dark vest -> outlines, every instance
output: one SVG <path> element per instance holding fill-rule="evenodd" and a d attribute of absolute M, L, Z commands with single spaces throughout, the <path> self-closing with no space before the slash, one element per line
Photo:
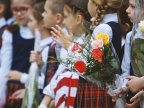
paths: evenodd
<path fill-rule="evenodd" d="M 112 32 L 113 34 L 112 38 L 112 42 L 117 54 L 121 64 L 123 56 L 121 45 L 122 37 L 122 32 L 120 26 L 120 24 L 115 22 L 108 22 L 107 24 L 112 28 Z"/>
<path fill-rule="evenodd" d="M 17 31 L 13 33 L 13 41 L 12 39 L 13 50 L 12 63 L 11 70 L 17 70 L 22 72 L 26 72 L 26 74 L 29 70 L 30 64 L 29 59 L 30 55 L 30 51 L 34 49 L 34 39 L 26 39 L 22 38 L 21 33 L 20 35 L 20 30 L 18 29 Z"/>

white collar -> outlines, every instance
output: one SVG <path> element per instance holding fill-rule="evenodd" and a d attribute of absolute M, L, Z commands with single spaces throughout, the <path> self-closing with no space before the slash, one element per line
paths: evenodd
<path fill-rule="evenodd" d="M 74 42 L 76 42 L 80 44 L 83 44 L 84 43 L 86 34 L 84 32 L 81 36 L 77 36 L 74 38 Z"/>
<path fill-rule="evenodd" d="M 4 17 L 2 18 L 0 18 L 0 28 L 4 26 L 5 24 L 6 26 L 6 21 Z"/>
<path fill-rule="evenodd" d="M 117 13 L 112 13 L 104 15 L 104 17 L 101 23 L 107 23 L 112 21 L 117 22 L 118 22 L 118 17 Z"/>
<path fill-rule="evenodd" d="M 53 42 L 53 41 L 52 37 L 48 37 L 46 38 L 41 40 L 40 42 L 40 46 L 42 49 L 48 45 Z"/>
<path fill-rule="evenodd" d="M 27 26 L 20 26 L 20 33 L 23 38 L 28 39 L 34 38 L 34 36 L 31 31 Z"/>

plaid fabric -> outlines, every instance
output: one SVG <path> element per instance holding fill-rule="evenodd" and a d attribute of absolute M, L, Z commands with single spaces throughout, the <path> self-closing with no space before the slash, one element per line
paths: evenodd
<path fill-rule="evenodd" d="M 77 95 L 75 102 L 75 108 L 114 108 L 114 103 L 112 103 L 112 98 L 107 94 L 107 90 L 104 88 L 100 88 L 96 86 L 96 85 L 81 78 L 79 80 L 79 84 L 78 88 Z"/>
<path fill-rule="evenodd" d="M 56 56 L 55 47 L 57 45 L 52 43 L 49 48 L 48 58 L 47 61 L 47 65 L 46 69 L 47 71 L 45 76 L 46 76 L 44 85 L 45 85 L 46 87 L 47 83 L 48 85 L 54 75 L 57 69 L 58 69 L 59 63 Z"/>
<path fill-rule="evenodd" d="M 21 108 L 22 100 L 21 99 L 19 100 L 12 100 L 8 99 L 10 98 L 10 95 L 11 97 L 13 93 L 18 90 L 24 88 L 24 85 L 19 83 L 20 82 L 8 82 L 8 88 L 7 95 L 5 108 Z"/>

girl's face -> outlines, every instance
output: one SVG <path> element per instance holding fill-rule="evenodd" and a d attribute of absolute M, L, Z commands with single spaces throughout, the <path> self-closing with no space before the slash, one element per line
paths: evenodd
<path fill-rule="evenodd" d="M 135 0 L 129 0 L 129 6 L 126 11 L 128 14 L 128 16 L 133 23 L 134 17 L 135 5 Z"/>
<path fill-rule="evenodd" d="M 26 26 L 28 22 L 29 18 L 29 12 L 32 10 L 31 5 L 24 0 L 13 0 L 12 3 L 11 7 L 12 9 L 13 15 L 18 23 L 21 25 Z"/>
<path fill-rule="evenodd" d="M 96 13 L 97 7 L 96 3 L 92 0 L 89 0 L 88 3 L 88 10 L 91 16 L 91 17 L 95 17 Z"/>
<path fill-rule="evenodd" d="M 70 7 L 66 5 L 64 7 L 64 21 L 63 22 L 65 26 L 69 29 L 71 29 L 73 33 L 76 33 L 77 31 L 77 24 L 76 17 L 75 16 L 77 15 L 74 15 Z"/>

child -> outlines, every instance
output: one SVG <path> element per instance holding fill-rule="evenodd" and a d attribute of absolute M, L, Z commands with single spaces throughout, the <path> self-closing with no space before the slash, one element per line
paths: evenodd
<path fill-rule="evenodd" d="M 48 50 L 44 50 L 47 46 L 48 48 L 49 43 L 53 42 L 52 41 L 51 37 L 49 40 L 50 35 L 49 31 L 44 27 L 44 24 L 42 19 L 43 19 L 41 14 L 44 10 L 44 6 L 45 2 L 38 2 L 34 4 L 32 12 L 30 16 L 29 15 L 29 20 L 28 25 L 32 32 L 35 36 L 37 38 L 41 38 L 40 45 L 41 50 L 42 48 L 41 52 L 43 57 L 43 62 L 47 62 L 46 61 L 47 57 L 47 53 L 46 54 L 43 52 L 48 52 L 46 51 Z M 28 80 L 28 74 L 26 73 L 22 73 L 18 71 L 14 71 L 10 73 L 7 75 L 11 77 L 11 79 L 20 81 L 21 83 L 26 84 Z M 17 91 L 16 91 L 12 94 L 11 99 L 16 99 L 20 98 L 22 99 L 25 93 L 25 90 L 19 90 Z M 39 55 L 35 58 L 34 56 L 33 58 L 33 54 L 35 56 L 36 54 L 35 53 L 37 52 L 31 51 L 30 62 L 32 62 L 36 61 L 40 59 L 41 59 L 41 55 Z M 43 88 L 44 76 L 41 72 L 41 77 L 39 77 L 39 79 L 38 84 L 40 89 L 42 89 Z M 38 64 L 41 69 L 42 65 L 41 67 L 42 63 L 41 65 L 42 62 L 40 61 L 38 61 Z"/>
<path fill-rule="evenodd" d="M 122 40 L 121 45 L 122 49 L 121 53 L 121 57 L 120 64 L 122 61 L 123 56 L 124 52 L 124 49 L 126 37 L 126 34 L 131 31 L 132 27 L 132 23 L 129 18 L 127 14 L 126 9 L 127 9 L 129 4 L 129 0 L 124 0 L 122 4 L 122 8 L 118 11 L 119 20 L 122 32 Z M 116 106 L 114 107 L 119 108 L 123 108 L 125 106 L 125 102 L 121 99 L 123 98 L 119 98 L 116 102 Z"/>
<path fill-rule="evenodd" d="M 143 9 L 144 1 L 142 0 L 129 0 L 129 8 L 127 10 L 128 15 L 135 25 L 134 24 L 133 34 L 128 37 L 127 40 L 127 47 L 124 48 L 128 51 L 129 51 L 124 57 L 123 64 L 124 66 L 127 62 L 128 66 L 128 69 L 125 71 L 129 71 L 130 65 L 129 67 L 130 63 L 132 66 L 133 71 L 134 75 L 141 77 L 141 78 L 136 77 L 132 76 L 129 76 L 127 79 L 129 80 L 127 84 L 128 89 L 129 89 L 133 92 L 138 92 L 138 91 L 143 89 L 143 83 L 142 85 L 143 77 L 143 59 L 143 55 L 141 47 L 143 44 L 144 37 L 143 36 L 142 32 L 140 32 L 140 27 L 138 27 L 138 23 L 142 20 L 143 20 L 144 13 Z M 143 96 L 143 91 L 141 91 L 138 93 L 132 98 L 130 100 L 131 103 L 127 103 L 126 106 L 126 107 L 130 108 L 131 107 L 137 107 L 139 104 L 139 100 L 140 102 L 141 100 L 142 104 L 141 108 L 143 108 Z M 127 57 L 128 58 L 127 61 L 124 61 Z M 140 53 L 141 55 L 141 56 L 139 55 Z M 139 85 L 142 84 L 141 86 Z M 141 97 L 142 97 L 142 98 L 138 98 Z M 140 96 L 141 94 L 142 96 Z"/>
<path fill-rule="evenodd" d="M 90 13 L 92 17 L 95 17 L 92 20 L 94 25 L 96 26 L 94 29 L 93 36 L 95 36 L 99 33 L 105 33 L 109 35 L 115 48 L 120 60 L 121 54 L 121 32 L 120 27 L 118 23 L 118 18 L 117 13 L 118 11 L 121 7 L 122 2 L 121 0 L 107 1 L 89 0 L 88 7 Z M 110 96 L 108 96 L 106 88 L 100 88 L 95 85 L 94 84 L 84 80 L 84 79 L 80 77 L 79 82 L 75 106 L 76 107 L 80 107 L 84 108 L 91 107 L 98 107 L 96 108 L 102 107 L 104 108 L 109 107 L 113 107 L 113 104 L 111 99 Z M 58 37 L 60 34 L 61 36 L 59 29 L 54 31 L 54 32 L 59 34 L 54 36 Z"/>
<path fill-rule="evenodd" d="M 122 62 L 123 55 L 124 51 L 124 47 L 126 36 L 126 34 L 132 30 L 132 23 L 129 18 L 127 14 L 126 9 L 127 9 L 129 4 L 129 0 L 124 0 L 122 4 L 123 9 L 122 7 L 118 12 L 119 20 L 122 32 L 122 44 L 121 42 L 122 46 L 122 50 L 121 54 L 122 52 L 121 57 L 122 55 L 120 62 Z"/>
<path fill-rule="evenodd" d="M 85 23 L 83 22 L 89 21 L 90 17 L 86 8 L 87 7 L 87 3 L 88 1 L 84 0 L 86 1 L 77 0 L 67 1 L 65 0 L 65 3 L 68 4 L 64 6 L 64 24 L 65 24 L 67 28 L 71 28 L 71 30 L 76 36 L 73 37 L 75 42 L 77 42 L 81 44 L 83 44 L 83 42 L 85 39 L 85 33 L 86 33 L 84 28 L 85 28 L 83 24 Z M 69 77 L 72 75 L 77 83 L 75 84 L 78 84 L 78 77 L 80 77 L 76 74 L 71 72 L 65 72 L 67 73 L 56 75 L 59 77 L 55 77 L 56 79 L 53 78 L 49 85 L 44 89 L 44 92 L 45 96 L 42 102 L 41 103 L 40 108 L 43 108 L 47 106 L 52 99 L 55 99 L 55 107 L 67 107 L 65 106 L 58 105 L 60 97 L 58 97 L 65 94 L 66 98 L 68 94 L 67 88 L 71 85 L 68 85 L 69 83 L 69 81 L 73 80 Z M 71 37 L 69 40 L 66 35 L 61 38 L 62 39 L 61 44 L 66 48 L 71 42 Z M 57 87 L 61 86 L 61 84 L 66 86 L 61 89 L 58 89 L 57 92 L 53 93 L 54 85 Z M 75 90 L 72 93 L 76 95 L 73 97 L 74 96 L 70 97 L 73 98 L 77 95 Z M 62 80 L 60 82 L 56 81 L 60 79 L 60 78 L 61 76 L 62 78 Z M 54 32 L 51 33 L 55 36 L 56 36 Z M 74 89 L 76 89 L 78 87 L 74 87 Z M 72 100 L 71 104 L 74 104 Z M 68 83 L 67 85 L 64 84 Z M 63 80 L 66 79 L 68 80 Z M 52 90 L 51 88 L 52 85 Z M 71 5 L 72 7 L 70 7 Z M 71 8 L 73 7 L 73 9 Z M 53 27 L 52 29 L 54 29 Z M 61 71 L 63 71 L 62 69 Z M 81 4 L 82 3 L 84 4 Z M 54 95 L 56 96 L 53 96 Z"/>
<path fill-rule="evenodd" d="M 29 66 L 30 66 L 29 59 L 30 51 L 33 49 L 34 45 L 34 38 L 31 32 L 27 27 L 28 18 L 29 14 L 29 10 L 30 12 L 33 4 L 33 1 L 29 0 L 20 0 L 22 1 L 17 0 L 13 0 L 10 2 L 12 2 L 11 6 L 13 14 L 18 24 L 19 25 L 16 25 L 8 27 L 8 30 L 5 31 L 2 37 L 3 40 L 1 52 L 2 61 L 1 64 L 0 73 L 2 73 L 1 77 L 4 79 L 4 84 L 5 86 L 7 77 L 6 79 L 7 74 L 11 72 L 12 71 L 17 70 L 23 72 L 28 72 Z M 10 100 L 10 96 L 11 96 L 13 92 L 21 88 L 24 88 L 24 84 L 23 86 L 19 81 L 13 81 L 11 80 L 7 82 L 7 96 L 5 108 L 20 108 L 21 104 L 21 100 Z M 10 80 L 10 77 L 9 78 Z"/>

